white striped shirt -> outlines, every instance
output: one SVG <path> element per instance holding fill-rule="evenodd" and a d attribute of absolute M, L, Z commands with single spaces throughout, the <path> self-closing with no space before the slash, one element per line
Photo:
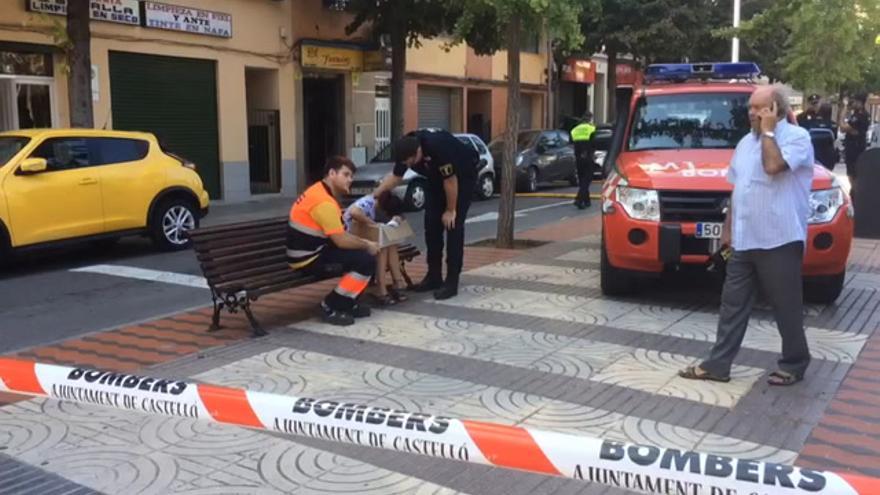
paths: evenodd
<path fill-rule="evenodd" d="M 806 240 L 808 218 L 810 211 L 809 198 L 813 176 L 814 152 L 808 131 L 781 120 L 775 130 L 775 137 L 783 158 L 789 169 L 772 176 L 764 171 L 762 161 L 762 138 L 751 132 L 740 140 L 731 161 L 727 177 L 734 186 L 733 196 L 732 247 L 737 250 L 769 249 L 793 242 Z"/>

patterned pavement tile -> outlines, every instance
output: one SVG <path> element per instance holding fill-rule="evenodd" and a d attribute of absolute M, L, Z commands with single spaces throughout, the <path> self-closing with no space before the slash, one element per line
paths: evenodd
<path fill-rule="evenodd" d="M 468 275 L 473 275 L 529 282 L 540 282 L 564 286 L 588 288 L 599 288 L 599 272 L 589 269 L 510 262 L 500 262 L 485 266 L 467 272 Z"/>
<path fill-rule="evenodd" d="M 709 405 L 728 408 L 733 407 L 763 373 L 761 369 L 736 366 L 733 373 L 737 380 L 733 385 L 707 382 L 683 383 L 675 374 L 676 370 L 696 362 L 699 358 L 658 352 L 645 349 L 516 329 L 467 323 L 466 335 L 487 333 L 499 337 L 494 346 L 478 349 L 454 345 L 462 337 L 461 324 L 445 324 L 446 320 L 390 311 L 376 311 L 368 326 L 405 325 L 411 328 L 421 328 L 425 323 L 434 322 L 439 326 L 456 328 L 455 332 L 447 332 L 439 338 L 450 343 L 447 347 L 453 355 L 610 384 L 656 394 L 690 400 Z M 383 333 L 370 330 L 360 331 L 357 325 L 346 327 L 332 326 L 313 319 L 293 325 L 296 329 L 349 338 L 358 338 L 393 345 L 427 349 L 417 331 L 403 341 L 396 340 Z M 430 343 L 436 342 L 438 335 L 429 334 L 424 337 Z M 472 350 L 469 354 L 460 353 L 463 350 Z M 435 345 L 431 350 L 442 352 Z"/>
<path fill-rule="evenodd" d="M 689 311 L 654 305 L 647 305 L 615 300 L 588 298 L 571 295 L 552 294 L 516 289 L 504 289 L 479 286 L 464 286 L 460 290 L 464 297 L 436 302 L 445 305 L 511 313 L 590 325 L 602 325 L 653 334 L 666 335 L 707 342 L 714 342 L 718 316 L 714 313 Z M 856 359 L 868 336 L 847 332 L 811 327 L 806 328 L 814 358 L 851 364 Z M 753 318 L 742 347 L 760 350 L 780 349 L 782 344 L 774 321 Z"/>

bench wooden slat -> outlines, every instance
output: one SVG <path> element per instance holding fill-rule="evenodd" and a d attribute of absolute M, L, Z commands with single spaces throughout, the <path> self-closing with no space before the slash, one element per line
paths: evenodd
<path fill-rule="evenodd" d="M 244 229 L 257 228 L 268 225 L 274 225 L 279 223 L 286 224 L 287 220 L 285 217 L 276 217 L 270 219 L 240 222 L 209 227 L 202 227 L 187 232 L 193 239 L 204 236 L 219 233 L 232 231 L 233 232 Z"/>
<path fill-rule="evenodd" d="M 209 283 L 216 285 L 238 281 L 244 281 L 257 279 L 275 274 L 280 274 L 286 271 L 293 271 L 284 260 L 273 264 L 265 264 L 245 270 L 241 270 L 219 274 L 210 278 Z"/>
<path fill-rule="evenodd" d="M 256 242 L 271 241 L 284 245 L 286 237 L 284 229 L 275 231 L 258 232 L 239 237 L 224 239 L 217 239 L 205 242 L 199 242 L 199 251 L 205 253 L 219 249 L 231 247 L 245 247 Z"/>
<path fill-rule="evenodd" d="M 270 275 L 259 277 L 241 280 L 227 282 L 216 285 L 214 289 L 224 293 L 246 291 L 251 291 L 275 284 L 291 280 L 295 280 L 311 276 L 303 271 L 292 270 L 286 267 L 286 270 L 276 272 Z"/>
<path fill-rule="evenodd" d="M 261 252 L 245 255 L 235 259 L 224 258 L 222 261 L 214 261 L 201 264 L 202 270 L 206 278 L 210 280 L 214 277 L 236 273 L 260 266 L 278 263 L 286 263 L 287 258 L 284 250 L 273 249 Z"/>
<path fill-rule="evenodd" d="M 273 233 L 280 236 L 284 236 L 287 228 L 286 224 L 269 225 L 259 228 L 236 231 L 217 233 L 204 236 L 194 237 L 192 241 L 198 242 L 202 249 L 209 249 L 218 241 L 227 241 L 237 239 L 245 239 L 252 236 L 269 233 Z"/>
<path fill-rule="evenodd" d="M 234 246 L 211 250 L 200 253 L 197 255 L 197 259 L 202 262 L 217 260 L 228 256 L 261 250 L 270 249 L 285 249 L 284 245 L 279 246 L 279 242 L 276 240 L 269 239 L 271 240 L 262 241 L 249 245 L 247 251 L 238 246 Z"/>

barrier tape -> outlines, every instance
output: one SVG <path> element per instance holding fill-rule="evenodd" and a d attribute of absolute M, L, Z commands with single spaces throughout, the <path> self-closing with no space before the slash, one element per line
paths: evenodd
<path fill-rule="evenodd" d="M 651 494 L 686 495 L 759 495 L 792 494 L 875 495 L 880 493 L 880 480 L 848 474 L 840 474 L 668 448 L 632 444 L 510 426 L 464 420 L 352 403 L 280 395 L 86 368 L 67 367 L 0 357 L 0 390 L 152 414 L 195 419 L 314 438 L 570 478 Z"/>

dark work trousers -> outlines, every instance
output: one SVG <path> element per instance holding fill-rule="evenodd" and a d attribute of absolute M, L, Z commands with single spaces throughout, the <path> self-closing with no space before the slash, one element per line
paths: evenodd
<path fill-rule="evenodd" d="M 574 204 L 590 204 L 589 188 L 592 180 L 595 168 L 595 164 L 592 155 L 593 151 L 589 141 L 584 142 L 575 142 L 576 156 L 576 164 L 579 187 Z"/>
<path fill-rule="evenodd" d="M 457 287 L 462 268 L 465 228 L 465 222 L 474 192 L 475 180 L 469 179 L 459 180 L 455 227 L 447 232 L 442 222 L 442 216 L 446 208 L 446 197 L 442 184 L 430 184 L 427 190 L 424 223 L 427 252 L 428 277 L 437 280 L 442 280 L 442 259 L 444 244 L 444 232 L 446 232 L 447 266 L 446 283 Z"/>
<path fill-rule="evenodd" d="M 341 249 L 330 243 L 322 250 L 317 259 L 302 269 L 308 273 L 321 278 L 331 275 L 344 274 L 338 285 L 325 297 L 324 302 L 331 309 L 341 311 L 351 311 L 356 304 L 358 297 L 367 288 L 369 281 L 375 273 L 376 263 L 375 257 L 363 250 Z"/>
<path fill-rule="evenodd" d="M 802 265 L 804 250 L 803 242 L 797 241 L 772 249 L 760 250 L 734 251 L 727 265 L 722 295 L 716 341 L 707 360 L 700 364 L 700 368 L 717 376 L 729 376 L 733 361 L 741 346 L 759 287 L 773 308 L 775 318 L 782 342 L 782 357 L 777 361 L 780 370 L 802 377 L 811 361 L 803 323 Z"/>

